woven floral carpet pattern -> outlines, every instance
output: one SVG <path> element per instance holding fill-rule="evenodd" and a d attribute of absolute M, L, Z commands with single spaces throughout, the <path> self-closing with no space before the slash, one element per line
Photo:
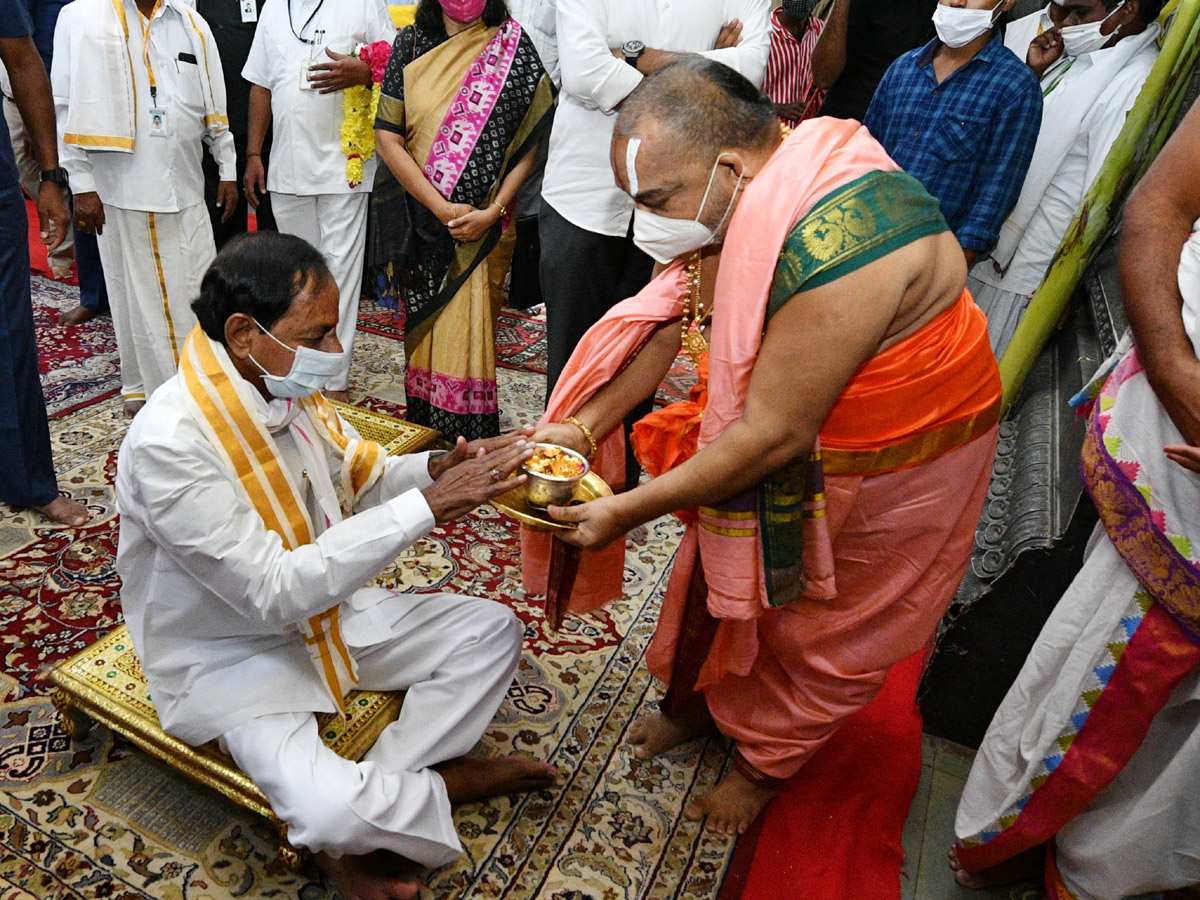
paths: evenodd
<path fill-rule="evenodd" d="M 81 531 L 51 526 L 27 513 L 0 506 L 0 636 L 5 667 L 0 679 L 0 897 L 10 900 L 89 898 L 196 900 L 297 897 L 314 900 L 335 896 L 319 878 L 293 873 L 275 861 L 275 835 L 269 824 L 182 778 L 99 727 L 76 743 L 61 732 L 42 674 L 120 622 L 115 557 L 117 516 L 111 483 L 126 423 L 120 412 L 111 324 L 104 317 L 70 332 L 52 325 L 56 311 L 75 303 L 74 289 L 35 278 L 35 303 L 60 483 L 91 507 L 95 519 Z M 510 601 L 526 624 L 526 650 L 516 679 L 478 753 L 521 752 L 556 763 L 565 774 L 554 790 L 463 807 L 455 817 L 467 851 L 458 863 L 429 874 L 423 897 L 571 900 L 699 900 L 716 896 L 733 848 L 731 840 L 708 835 L 680 815 L 688 798 L 716 782 L 729 760 L 722 742 L 695 742 L 653 763 L 635 762 L 625 745 L 626 732 L 644 701 L 658 695 L 642 664 L 680 528 L 671 520 L 657 521 L 638 535 L 628 556 L 624 599 L 599 613 L 568 620 L 562 633 L 552 637 L 520 589 L 519 548 L 513 523 L 488 507 L 451 528 L 437 531 L 402 556 L 379 581 L 396 589 L 458 591 Z M 528 316 L 506 316 L 501 329 L 500 393 L 506 427 L 535 420 L 542 397 L 542 323 Z M 393 413 L 403 412 L 402 345 L 381 310 L 365 305 L 352 386 L 362 405 Z"/>

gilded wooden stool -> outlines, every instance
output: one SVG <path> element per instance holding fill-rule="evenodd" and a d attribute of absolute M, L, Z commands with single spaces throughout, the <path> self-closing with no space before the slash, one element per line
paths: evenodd
<path fill-rule="evenodd" d="M 82 739 L 94 722 L 105 726 L 188 777 L 220 793 L 238 805 L 272 821 L 280 834 L 279 857 L 294 868 L 301 864 L 305 855 L 290 844 L 287 837 L 288 824 L 275 817 L 265 796 L 213 742 L 195 748 L 161 730 L 139 661 L 125 626 L 121 625 L 91 646 L 50 670 L 47 678 L 54 685 L 53 702 L 59 712 L 63 729 L 73 739 Z M 347 719 L 331 714 L 317 715 L 318 727 L 326 745 L 346 759 L 359 761 L 400 711 L 404 694 L 396 692 L 353 691 L 347 696 Z M 338 412 L 366 438 L 380 442 L 391 456 L 425 450 L 437 439 L 437 432 L 381 414 L 338 403 Z"/>

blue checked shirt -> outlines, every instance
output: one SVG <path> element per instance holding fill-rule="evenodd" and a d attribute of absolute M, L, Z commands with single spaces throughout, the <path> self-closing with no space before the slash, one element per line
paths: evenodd
<path fill-rule="evenodd" d="M 897 59 L 885 73 L 863 122 L 901 169 L 917 178 L 940 203 L 942 213 L 963 249 L 985 253 L 995 246 L 1001 226 L 1018 199 L 1037 141 L 1042 116 L 1042 95 L 1039 82 L 1027 65 L 1004 46 L 998 30 L 989 43 L 969 62 L 939 85 L 933 69 L 933 56 L 940 43 L 936 40 Z"/>

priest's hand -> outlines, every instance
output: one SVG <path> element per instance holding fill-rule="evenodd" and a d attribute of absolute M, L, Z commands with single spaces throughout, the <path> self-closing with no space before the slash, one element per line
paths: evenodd
<path fill-rule="evenodd" d="M 368 63 L 354 55 L 344 55 L 327 48 L 326 55 L 333 61 L 320 63 L 310 67 L 309 85 L 322 94 L 333 93 L 354 86 L 370 86 L 372 82 L 371 69 Z"/>
<path fill-rule="evenodd" d="M 438 524 L 444 524 L 458 518 L 495 497 L 524 483 L 527 476 L 513 474 L 534 454 L 534 447 L 520 439 L 510 445 L 489 453 L 483 452 L 450 467 L 431 485 L 422 492 Z"/>
<path fill-rule="evenodd" d="M 572 506 L 550 506 L 547 510 L 551 517 L 559 521 L 578 524 L 576 530 L 560 532 L 555 535 L 566 543 L 586 550 L 600 550 L 622 537 L 637 524 L 626 520 L 622 512 L 622 495 L 599 498 L 586 503 Z"/>
<path fill-rule="evenodd" d="M 221 223 L 227 222 L 237 209 L 239 199 L 236 181 L 220 181 L 218 186 L 216 206 L 223 211 L 221 217 Z"/>
<path fill-rule="evenodd" d="M 71 224 L 70 213 L 62 186 L 54 182 L 47 181 L 41 183 L 37 201 L 37 207 L 40 223 L 40 239 L 50 253 L 58 248 L 64 239 Z"/>
<path fill-rule="evenodd" d="M 530 439 L 535 431 L 531 425 L 506 435 L 468 442 L 462 435 L 458 437 L 453 451 L 429 456 L 428 469 L 430 477 L 436 481 L 448 470 L 469 459 L 497 451 Z"/>
<path fill-rule="evenodd" d="M 75 227 L 87 234 L 102 234 L 105 218 L 103 206 L 96 192 L 86 192 L 74 196 L 74 213 Z"/>
<path fill-rule="evenodd" d="M 554 444 L 574 451 L 586 457 L 591 449 L 582 431 L 578 426 L 568 423 L 552 423 L 541 427 L 534 433 L 532 438 L 535 443 L 545 443 Z"/>

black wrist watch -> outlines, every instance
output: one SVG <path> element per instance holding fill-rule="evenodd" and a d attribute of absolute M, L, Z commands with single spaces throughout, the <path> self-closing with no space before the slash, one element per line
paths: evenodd
<path fill-rule="evenodd" d="M 42 170 L 40 176 L 40 181 L 56 183 L 66 188 L 68 185 L 68 174 L 65 168 L 60 167 L 54 169 Z"/>
<path fill-rule="evenodd" d="M 626 62 L 632 67 L 637 68 L 638 60 L 646 48 L 644 42 L 637 40 L 625 41 L 621 48 Z"/>

